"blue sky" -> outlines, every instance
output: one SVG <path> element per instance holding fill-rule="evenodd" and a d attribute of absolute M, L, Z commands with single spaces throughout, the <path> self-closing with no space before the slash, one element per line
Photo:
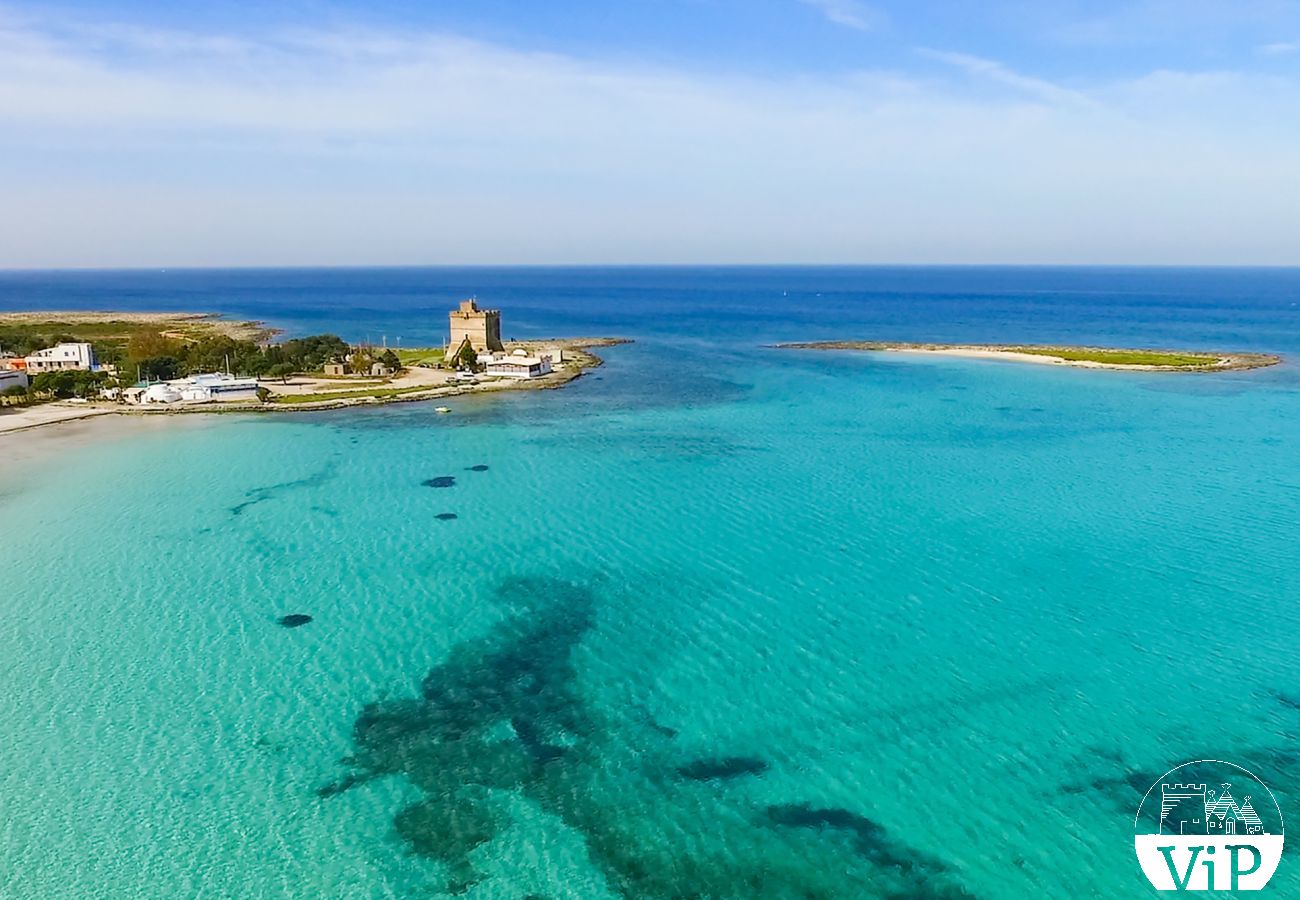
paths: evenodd
<path fill-rule="evenodd" d="M 1300 0 L 1150 0 L 867 3 L 859 0 L 627 0 L 603 4 L 509 0 L 343 3 L 85 2 L 12 4 L 0 4 L 0 266 L 735 262 L 1138 263 L 1300 264 Z"/>

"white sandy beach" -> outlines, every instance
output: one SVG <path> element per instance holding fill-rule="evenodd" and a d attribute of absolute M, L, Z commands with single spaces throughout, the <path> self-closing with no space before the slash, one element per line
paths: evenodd
<path fill-rule="evenodd" d="M 96 406 L 55 403 L 35 406 L 0 410 L 0 436 L 43 426 L 76 421 L 94 417 L 113 414 L 114 410 Z"/>
<path fill-rule="evenodd" d="M 975 347 L 945 347 L 939 348 L 905 347 L 882 348 L 883 352 L 936 355 L 984 359 L 994 359 L 1050 365 L 1062 365 L 1081 368 L 1144 371 L 1168 371 L 1171 367 L 1161 366 L 1105 363 L 1083 360 L 1072 360 L 1049 355 L 1024 353 L 1014 351 Z"/>

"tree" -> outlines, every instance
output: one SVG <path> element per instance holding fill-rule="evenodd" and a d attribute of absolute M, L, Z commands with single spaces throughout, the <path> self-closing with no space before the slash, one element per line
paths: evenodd
<path fill-rule="evenodd" d="M 293 339 L 278 346 L 284 361 L 293 363 L 298 371 L 316 371 L 321 369 L 328 360 L 345 356 L 349 351 L 349 345 L 336 335 L 326 334 Z"/>
<path fill-rule="evenodd" d="M 387 349 L 379 359 L 382 364 L 395 372 L 402 368 L 401 360 L 395 352 L 391 349 Z"/>
<path fill-rule="evenodd" d="M 82 397 L 92 396 L 98 393 L 109 378 L 108 373 L 80 370 L 58 370 L 38 374 L 31 381 L 31 393 L 55 398 Z"/>
<path fill-rule="evenodd" d="M 471 372 L 476 371 L 478 362 L 478 354 L 471 344 L 465 343 L 455 362 L 458 368 L 463 368 Z"/>
<path fill-rule="evenodd" d="M 165 336 L 161 333 L 156 331 L 140 331 L 131 335 L 126 345 L 126 360 L 137 363 L 143 360 L 160 357 L 167 357 L 176 358 L 182 356 L 185 349 L 184 343 Z"/>
<path fill-rule="evenodd" d="M 369 351 L 364 349 L 358 348 L 352 352 L 349 363 L 353 373 L 359 375 L 369 375 L 372 366 L 375 360 Z"/>
<path fill-rule="evenodd" d="M 294 374 L 297 370 L 295 366 L 290 363 L 281 362 L 270 366 L 265 373 L 267 377 L 274 378 L 280 378 L 283 382 L 287 383 L 288 377 Z"/>
<path fill-rule="evenodd" d="M 172 356 L 159 356 L 141 359 L 136 362 L 137 380 L 162 381 L 172 380 L 180 377 L 182 370 L 181 361 Z"/>

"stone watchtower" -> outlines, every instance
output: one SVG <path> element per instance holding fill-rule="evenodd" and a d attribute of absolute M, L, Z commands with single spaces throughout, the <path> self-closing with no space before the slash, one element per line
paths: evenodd
<path fill-rule="evenodd" d="M 504 351 L 500 334 L 500 312 L 496 310 L 481 310 L 474 299 L 462 301 L 459 308 L 449 313 L 450 329 L 450 341 L 448 347 L 448 358 L 454 358 L 458 356 L 466 342 L 478 353 Z"/>

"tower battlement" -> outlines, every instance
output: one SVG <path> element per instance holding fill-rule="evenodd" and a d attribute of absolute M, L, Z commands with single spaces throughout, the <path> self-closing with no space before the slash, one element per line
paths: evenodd
<path fill-rule="evenodd" d="M 1206 789 L 1206 784 L 1202 783 L 1198 784 L 1185 784 L 1177 783 L 1172 785 L 1168 784 L 1162 784 L 1162 793 L 1166 794 L 1173 793 L 1204 793 Z"/>
<path fill-rule="evenodd" d="M 462 301 L 458 309 L 449 312 L 450 338 L 448 349 L 449 356 L 459 353 L 463 344 L 468 343 L 476 353 L 499 352 L 504 349 L 501 339 L 500 322 L 500 311 L 493 309 L 480 309 L 474 299 Z"/>

